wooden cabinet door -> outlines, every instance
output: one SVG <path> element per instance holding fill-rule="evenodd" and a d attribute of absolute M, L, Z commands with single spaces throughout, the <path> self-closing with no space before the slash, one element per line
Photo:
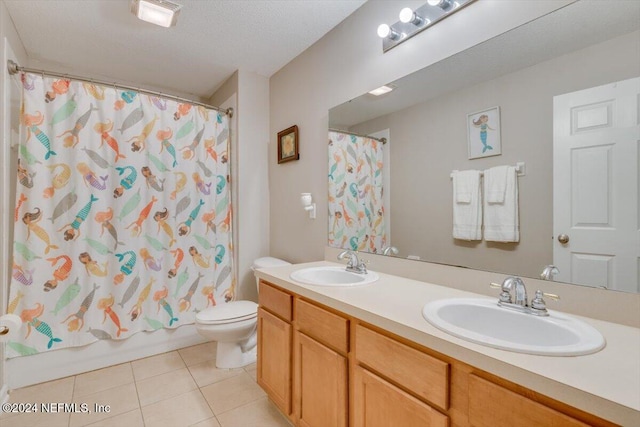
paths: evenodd
<path fill-rule="evenodd" d="M 348 367 L 346 358 L 302 333 L 294 331 L 294 412 L 296 419 L 296 424 L 301 427 L 347 427 L 347 419 Z"/>
<path fill-rule="evenodd" d="M 450 424 L 448 417 L 428 405 L 382 379 L 376 375 L 356 365 L 353 371 L 354 375 L 353 382 L 353 407 L 352 405 L 354 427 L 394 427 L 398 426 L 409 427 L 446 427 Z"/>
<path fill-rule="evenodd" d="M 258 331 L 257 382 L 262 387 L 277 406 L 287 415 L 291 415 L 291 355 L 292 329 L 291 325 L 276 317 L 260 307 L 258 313 Z"/>

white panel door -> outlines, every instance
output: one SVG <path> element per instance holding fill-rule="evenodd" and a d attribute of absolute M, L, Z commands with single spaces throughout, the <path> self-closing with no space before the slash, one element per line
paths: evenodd
<path fill-rule="evenodd" d="M 554 198 L 554 263 L 560 270 L 556 280 L 634 292 L 638 292 L 640 245 L 638 200 L 639 196 L 638 172 L 640 133 L 640 77 L 554 97 Z M 569 241 L 562 244 L 560 235 L 566 235 Z"/>

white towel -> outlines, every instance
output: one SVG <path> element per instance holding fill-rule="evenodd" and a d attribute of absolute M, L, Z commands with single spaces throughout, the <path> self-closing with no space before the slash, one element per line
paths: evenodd
<path fill-rule="evenodd" d="M 484 237 L 486 241 L 509 242 L 519 242 L 519 223 L 518 200 L 518 184 L 516 167 L 508 166 L 505 178 L 506 182 L 503 203 L 489 203 L 485 197 L 484 210 Z M 486 170 L 484 184 L 485 188 L 485 192 L 489 190 L 488 186 L 487 173 L 491 173 L 491 170 Z"/>
<path fill-rule="evenodd" d="M 466 171 L 455 171 L 453 174 L 453 238 L 464 240 L 482 240 L 482 210 L 480 180 L 480 171 L 476 170 L 468 170 Z"/>
<path fill-rule="evenodd" d="M 507 173 L 509 169 L 509 166 L 498 166 L 484 171 L 484 196 L 488 204 L 489 203 L 504 203 L 507 181 Z"/>

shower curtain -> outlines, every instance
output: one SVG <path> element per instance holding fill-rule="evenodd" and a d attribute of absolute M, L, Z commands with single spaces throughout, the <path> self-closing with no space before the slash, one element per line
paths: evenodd
<path fill-rule="evenodd" d="M 197 311 L 235 299 L 235 281 L 232 256 L 232 215 L 229 179 L 229 126 L 227 116 L 203 107 L 98 85 L 26 73 L 21 75 L 23 91 L 16 199 L 14 257 L 8 311 L 19 315 L 23 322 L 20 338 L 7 343 L 8 357 L 28 355 L 65 347 L 80 346 L 102 339 L 125 339 L 138 332 L 177 327 L 194 322 Z"/>
<path fill-rule="evenodd" d="M 382 143 L 375 139 L 336 132 L 329 132 L 329 246 L 353 250 L 362 250 L 379 254 L 387 243 L 383 199 L 383 150 Z"/>

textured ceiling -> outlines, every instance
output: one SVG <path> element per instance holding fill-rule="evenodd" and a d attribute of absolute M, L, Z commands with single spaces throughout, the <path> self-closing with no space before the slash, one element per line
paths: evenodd
<path fill-rule="evenodd" d="M 166 29 L 140 21 L 130 13 L 129 0 L 4 0 L 29 57 L 29 66 L 37 68 L 42 64 L 57 71 L 123 83 L 206 99 L 238 68 L 269 77 L 319 39 L 363 4 L 365 0 L 174 0 L 183 5 L 176 27 Z"/>

